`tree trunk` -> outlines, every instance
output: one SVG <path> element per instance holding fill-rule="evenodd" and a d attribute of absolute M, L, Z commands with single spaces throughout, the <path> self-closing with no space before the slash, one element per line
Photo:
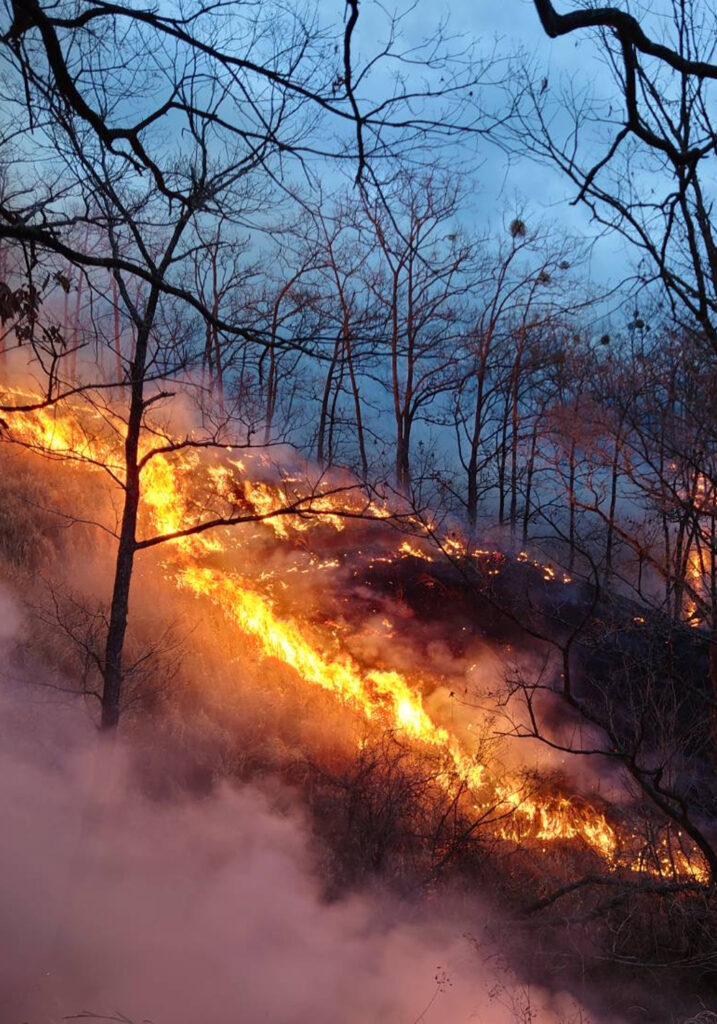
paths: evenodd
<path fill-rule="evenodd" d="M 576 442 L 573 436 L 570 447 L 569 462 L 569 478 L 568 482 L 569 502 L 569 570 L 571 574 L 574 570 L 576 550 L 576 498 L 575 491 L 576 469 L 575 455 L 576 449 Z"/>
<path fill-rule="evenodd" d="M 327 426 L 329 418 L 329 405 L 334 374 L 339 354 L 340 340 L 337 336 L 324 384 L 317 436 L 317 462 L 324 469 L 326 464 L 326 455 L 325 450 Z"/>
<path fill-rule="evenodd" d="M 517 522 L 518 478 L 519 444 L 520 440 L 519 431 L 519 392 L 522 346 L 519 350 L 514 366 L 513 373 L 511 403 L 511 458 L 510 481 L 510 506 L 509 515 L 511 535 L 515 533 Z"/>
<path fill-rule="evenodd" d="M 500 526 L 505 522 L 506 488 L 507 450 L 508 425 L 510 418 L 510 405 L 509 396 L 506 397 L 502 424 L 500 446 L 498 454 L 498 479 L 499 499 L 498 520 Z"/>
<path fill-rule="evenodd" d="M 343 357 L 339 362 L 339 369 L 329 415 L 328 443 L 327 450 L 327 464 L 332 465 L 334 461 L 334 437 L 336 425 L 337 411 L 338 402 L 343 384 L 344 370 Z"/>
<path fill-rule="evenodd" d="M 276 361 L 276 355 L 273 340 L 269 347 L 269 368 L 267 378 L 267 389 L 264 438 L 264 445 L 270 444 L 276 398 L 276 376 L 277 372 Z"/>
<path fill-rule="evenodd" d="M 402 493 L 407 493 L 410 487 L 411 482 L 410 461 L 410 425 L 402 422 L 400 431 L 397 439 L 395 471 L 397 486 Z"/>
<path fill-rule="evenodd" d="M 612 575 L 613 568 L 612 564 L 615 532 L 614 526 L 615 520 L 619 475 L 619 459 L 621 450 L 620 433 L 616 436 L 611 465 L 610 494 L 608 517 L 608 527 L 605 554 L 605 571 L 604 580 L 606 587 L 609 583 Z"/>
<path fill-rule="evenodd" d="M 109 624 L 106 642 L 102 699 L 101 704 L 101 727 L 105 730 L 115 730 L 118 724 L 120 715 L 120 703 L 123 679 L 122 664 L 122 655 L 126 633 L 131 582 L 136 545 L 136 527 L 139 502 L 139 478 L 135 467 L 132 481 L 128 471 L 121 531 L 118 549 Z"/>
<path fill-rule="evenodd" d="M 140 493 L 139 446 L 144 408 L 144 383 L 148 343 L 159 296 L 158 290 L 152 289 L 143 320 L 138 329 L 135 356 L 131 365 L 131 395 L 125 446 L 125 493 L 103 669 L 103 688 L 101 704 L 101 726 L 103 730 L 115 730 L 119 722 L 123 679 L 122 656 L 126 634 L 132 573 L 136 548 L 136 532 Z"/>
<path fill-rule="evenodd" d="M 474 412 L 470 454 L 467 470 L 467 510 L 468 518 L 471 528 L 475 527 L 477 519 L 478 487 L 477 473 L 478 469 L 478 456 L 482 431 L 485 378 L 486 372 L 486 361 L 484 357 L 477 378 L 477 385 L 476 402 Z"/>
<path fill-rule="evenodd" d="M 121 341 L 121 325 L 118 287 L 116 279 L 113 274 L 111 278 L 112 288 L 112 294 L 114 321 L 114 339 L 116 363 L 117 385 L 121 387 L 124 375 L 123 371 Z"/>
<path fill-rule="evenodd" d="M 75 382 L 77 373 L 77 356 L 80 343 L 80 323 L 81 307 L 84 279 L 84 275 L 80 272 L 77 287 L 73 329 L 73 338 L 70 356 L 70 364 L 69 371 L 71 380 Z"/>
<path fill-rule="evenodd" d="M 348 369 L 354 404 L 354 411 L 356 423 L 357 438 L 363 478 L 368 477 L 368 461 L 366 452 L 360 395 L 354 367 L 353 356 L 349 323 L 345 320 L 343 333 L 346 364 Z"/>
<path fill-rule="evenodd" d="M 532 488 L 534 475 L 538 435 L 540 420 L 540 415 L 536 413 L 531 436 L 531 440 L 530 451 L 526 471 L 526 484 L 523 515 L 522 534 L 522 540 L 524 544 L 528 542 L 528 535 L 531 511 L 532 493 Z"/>
<path fill-rule="evenodd" d="M 710 548 L 709 552 L 710 562 L 709 569 L 710 591 L 710 627 L 709 660 L 711 691 L 712 700 L 710 706 L 710 726 L 712 745 L 712 762 L 717 767 L 717 565 L 715 559 L 715 555 L 717 540 L 717 517 L 713 512 L 710 518 Z"/>

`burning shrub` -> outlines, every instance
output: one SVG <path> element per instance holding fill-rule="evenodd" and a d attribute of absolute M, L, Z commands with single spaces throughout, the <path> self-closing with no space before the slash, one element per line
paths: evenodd
<path fill-rule="evenodd" d="M 464 789 L 449 795 L 442 780 L 448 768 L 444 758 L 428 752 L 418 754 L 390 732 L 364 743 L 351 762 L 334 763 L 333 769 L 314 763 L 308 766 L 307 796 L 314 820 L 316 833 L 326 853 L 330 890 L 337 891 L 375 881 L 387 882 L 401 891 L 414 891 L 458 870 L 476 872 L 490 837 L 480 829 L 481 822 L 471 821 L 461 804 Z"/>

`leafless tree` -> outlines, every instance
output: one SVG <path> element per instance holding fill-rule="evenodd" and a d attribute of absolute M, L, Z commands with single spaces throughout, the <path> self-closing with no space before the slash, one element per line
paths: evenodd
<path fill-rule="evenodd" d="M 508 239 L 495 246 L 490 238 L 483 239 L 479 280 L 472 286 L 469 316 L 475 318 L 466 336 L 461 357 L 463 371 L 454 393 L 452 417 L 456 434 L 458 459 L 465 472 L 465 507 L 470 526 L 476 526 L 480 479 L 485 493 L 498 489 L 498 522 L 508 521 L 516 530 L 521 477 L 525 474 L 523 532 L 527 530 L 535 479 L 540 428 L 540 410 L 547 400 L 546 371 L 565 347 L 561 343 L 572 319 L 580 315 L 589 303 L 589 295 L 577 286 L 575 274 L 584 260 L 584 247 L 569 238 L 555 235 L 541 225 L 529 227 L 523 215 L 512 216 L 505 226 Z"/>
<path fill-rule="evenodd" d="M 363 286 L 362 273 L 370 259 L 370 251 L 361 246 L 357 231 L 353 196 L 339 196 L 328 210 L 319 200 L 310 207 L 310 215 L 322 278 L 321 295 L 329 330 L 335 338 L 321 388 L 320 412 L 317 429 L 316 452 L 319 463 L 330 465 L 334 459 L 334 438 L 337 428 L 337 409 L 343 392 L 347 393 L 358 458 L 357 467 L 363 478 L 367 477 L 369 468 L 364 407 L 361 389 L 361 380 L 370 365 L 373 339 L 371 328 L 375 316 L 371 313 L 369 293 Z"/>
<path fill-rule="evenodd" d="M 226 43 L 230 26 L 208 9 L 199 9 L 188 23 L 195 30 L 203 14 L 211 19 L 211 36 L 191 34 L 180 20 L 97 5 L 80 13 L 32 6 L 25 21 L 16 18 L 3 42 L 23 92 L 16 96 L 24 117 L 39 126 L 40 144 L 54 173 L 9 196 L 2 214 L 4 236 L 19 245 L 33 276 L 70 277 L 74 265 L 97 313 L 112 306 L 112 344 L 122 379 L 107 378 L 95 359 L 76 359 L 77 344 L 68 345 L 49 313 L 48 326 L 37 332 L 37 291 L 29 290 L 28 340 L 45 393 L 25 400 L 14 396 L 4 403 L 6 415 L 83 401 L 102 414 L 118 440 L 119 464 L 103 466 L 122 493 L 115 573 L 103 661 L 102 725 L 114 729 L 119 717 L 131 581 L 136 553 L 164 540 L 167 533 L 138 537 L 143 474 L 154 457 L 224 442 L 229 410 L 207 422 L 203 437 L 171 435 L 156 426 L 158 413 L 204 361 L 209 343 L 216 371 L 224 337 L 262 344 L 261 334 L 216 315 L 221 297 L 218 281 L 205 296 L 186 281 L 202 252 L 211 260 L 215 250 L 203 240 L 216 239 L 218 230 L 235 234 L 267 199 L 268 158 L 281 150 L 283 133 L 295 145 L 305 130 L 306 86 L 289 87 L 278 65 L 302 62 L 315 39 L 308 25 L 298 18 L 282 22 L 275 11 L 264 20 L 263 66 L 254 69 L 249 57 L 259 26 L 254 14 L 232 24 L 234 53 L 244 46 L 244 55 L 230 57 L 216 49 L 222 35 Z M 175 536 L 246 518 L 247 510 L 229 499 L 224 508 L 169 534 Z M 233 120 L 235 75 L 256 75 L 268 92 L 248 90 L 240 116 Z M 115 62 L 109 31 L 119 23 L 125 30 L 121 37 L 127 77 L 119 82 L 110 69 Z M 147 115 L 130 129 L 112 126 L 128 114 L 126 87 L 131 81 L 130 106 L 147 108 Z M 179 117 L 184 131 L 177 147 L 168 146 L 163 137 L 167 118 Z M 121 352 L 117 344 L 117 312 L 133 334 L 132 352 Z M 167 79 L 171 84 L 167 99 L 152 109 L 152 95 Z M 115 286 L 112 304 L 105 298 L 107 268 L 112 272 Z M 115 393 L 122 384 L 123 402 L 110 409 L 104 398 Z M 34 189 L 38 210 L 19 206 Z M 80 245 L 66 241 L 69 227 L 83 235 Z M 280 33 L 289 28 L 291 59 Z M 88 80 L 93 106 L 79 90 Z M 202 323 L 211 333 L 202 340 Z M 154 51 L 152 41 L 167 44 Z"/>
<path fill-rule="evenodd" d="M 714 6 L 689 0 L 665 4 L 665 12 L 643 10 L 643 23 L 627 8 L 579 2 L 567 13 L 559 13 L 551 0 L 533 0 L 543 28 L 551 38 L 590 31 L 613 80 L 610 96 L 598 97 L 591 88 L 566 88 L 554 95 L 532 68 L 520 81 L 513 144 L 558 167 L 577 188 L 575 202 L 585 203 L 596 221 L 627 239 L 641 258 L 639 276 L 642 282 L 658 281 L 670 303 L 673 316 L 687 329 L 696 329 L 713 351 L 717 351 L 717 266 L 709 184 L 714 172 L 713 84 L 716 78 Z M 596 129 L 600 136 L 599 149 L 595 149 Z"/>
<path fill-rule="evenodd" d="M 458 349 L 465 330 L 465 304 L 475 270 L 473 243 L 459 231 L 455 221 L 459 196 L 458 182 L 436 171 L 426 176 L 400 174 L 384 204 L 364 202 L 360 211 L 372 244 L 376 246 L 376 259 L 367 267 L 366 284 L 380 313 L 379 351 L 385 352 L 390 368 L 388 380 L 381 375 L 375 382 L 386 390 L 394 422 L 395 438 L 394 446 L 395 484 L 405 493 L 411 485 L 411 457 L 414 427 L 428 416 L 428 407 L 455 385 Z"/>

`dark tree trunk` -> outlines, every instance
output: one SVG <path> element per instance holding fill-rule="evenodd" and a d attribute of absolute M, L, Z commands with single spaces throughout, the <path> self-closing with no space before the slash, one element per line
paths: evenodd
<path fill-rule="evenodd" d="M 477 516 L 478 492 L 478 459 L 482 430 L 486 363 L 484 359 L 481 365 L 477 380 L 477 388 L 470 453 L 467 469 L 467 513 L 469 522 L 472 528 L 476 526 Z"/>
<path fill-rule="evenodd" d="M 523 514 L 522 535 L 523 544 L 527 544 L 531 512 L 533 477 L 534 479 L 535 464 L 537 448 L 537 443 L 540 421 L 540 415 L 536 413 L 531 436 L 531 442 L 529 456 L 526 471 L 526 483 Z"/>
<path fill-rule="evenodd" d="M 569 458 L 569 477 L 568 482 L 569 504 L 569 570 L 572 574 L 575 565 L 576 547 L 576 496 L 575 492 L 576 472 L 576 462 L 575 458 L 576 448 L 576 442 L 574 437 L 571 442 Z"/>
<path fill-rule="evenodd" d="M 366 451 L 360 395 L 354 365 L 349 323 L 345 320 L 343 333 L 346 364 L 348 369 L 354 404 L 354 411 L 356 423 L 357 438 L 363 478 L 368 477 L 368 461 Z"/>
<path fill-rule="evenodd" d="M 519 391 L 522 350 L 519 350 L 513 371 L 511 402 L 511 456 L 510 479 L 510 504 L 509 515 L 511 534 L 515 534 L 517 523 L 518 481 L 519 447 L 520 440 L 519 419 Z"/>
<path fill-rule="evenodd" d="M 396 452 L 396 461 L 395 468 L 397 487 L 403 493 L 407 493 L 410 487 L 411 482 L 410 461 L 410 424 L 402 423 L 401 430 L 397 439 Z"/>
<path fill-rule="evenodd" d="M 317 462 L 323 469 L 326 464 L 326 451 L 325 453 L 327 427 L 329 418 L 329 406 L 334 375 L 339 353 L 340 341 L 337 337 L 324 384 L 317 436 Z"/>
<path fill-rule="evenodd" d="M 103 688 L 101 704 L 101 727 L 105 730 L 115 730 L 120 718 L 123 677 L 122 657 L 126 634 L 132 573 L 136 549 L 136 533 L 140 494 L 139 446 L 144 408 L 144 384 L 149 337 L 157 306 L 159 294 L 155 288 L 150 295 L 143 320 L 138 329 L 135 354 L 131 367 L 131 397 L 125 445 L 125 494 L 103 668 Z"/>
<path fill-rule="evenodd" d="M 105 730 L 115 729 L 119 721 L 123 677 L 122 656 L 126 633 L 130 590 L 134 559 L 136 551 L 136 528 L 139 499 L 139 479 L 135 470 L 135 479 L 131 481 L 128 474 L 121 531 L 116 564 L 114 584 L 105 652 L 103 688 L 101 706 L 101 727 Z"/>
<path fill-rule="evenodd" d="M 338 377 L 337 377 L 330 409 L 328 425 L 328 442 L 326 456 L 326 462 L 330 467 L 333 463 L 335 450 L 334 439 L 336 428 L 338 402 L 343 384 L 344 370 L 344 364 L 343 359 L 340 359 Z"/>
<path fill-rule="evenodd" d="M 499 500 L 498 519 L 500 526 L 505 522 L 506 488 L 507 450 L 508 426 L 510 418 L 510 404 L 509 397 L 506 396 L 501 433 L 500 447 L 498 453 L 498 478 Z"/>
<path fill-rule="evenodd" d="M 611 465 L 610 494 L 608 517 L 608 525 L 605 555 L 605 585 L 607 586 L 611 580 L 613 569 L 613 555 L 615 531 L 615 521 L 619 475 L 619 463 L 621 448 L 620 437 L 619 433 L 616 437 Z"/>

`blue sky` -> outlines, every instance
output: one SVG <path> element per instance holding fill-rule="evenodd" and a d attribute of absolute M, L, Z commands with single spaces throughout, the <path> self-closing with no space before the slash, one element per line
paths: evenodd
<path fill-rule="evenodd" d="M 424 0 L 418 0 L 402 25 L 411 40 L 425 37 L 442 17 L 448 19 L 448 31 L 462 40 L 475 39 L 480 50 L 506 55 L 520 51 L 534 56 L 540 67 L 540 76 L 547 75 L 552 86 L 568 75 L 590 83 L 599 91 L 611 89 L 608 73 L 599 59 L 595 39 L 584 33 L 556 40 L 549 40 L 543 31 L 531 0 L 460 0 L 440 5 Z M 563 227 L 568 233 L 594 235 L 586 209 L 570 205 L 576 190 L 559 172 L 528 159 L 515 160 L 509 165 L 504 153 L 487 141 L 480 140 L 477 147 L 469 142 L 456 144 L 458 160 L 469 158 L 476 170 L 473 209 L 469 215 L 481 231 L 489 224 L 499 232 L 507 209 L 523 205 L 529 217 Z M 614 283 L 630 270 L 630 256 L 621 240 L 603 238 L 595 246 L 588 273 L 600 285 Z M 356 39 L 364 52 L 371 48 L 380 30 L 382 5 L 375 0 L 362 0 L 359 22 L 361 32 Z M 340 0 L 323 0 L 324 9 L 344 11 Z M 570 9 L 570 0 L 561 0 L 560 9 Z"/>

